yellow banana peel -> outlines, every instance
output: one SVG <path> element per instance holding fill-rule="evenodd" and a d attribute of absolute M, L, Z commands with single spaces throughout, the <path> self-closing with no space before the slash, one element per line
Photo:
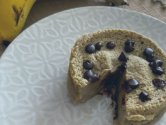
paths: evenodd
<path fill-rule="evenodd" d="M 32 7 L 36 0 L 0 0 L 0 43 L 7 42 L 12 42 L 15 37 L 20 33 L 24 25 L 28 15 Z"/>
<path fill-rule="evenodd" d="M 111 3 L 113 1 L 111 0 L 105 0 L 106 2 Z"/>

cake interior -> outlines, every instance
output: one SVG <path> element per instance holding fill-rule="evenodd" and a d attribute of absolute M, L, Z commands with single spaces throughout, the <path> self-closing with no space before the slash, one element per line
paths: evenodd
<path fill-rule="evenodd" d="M 111 96 L 112 100 L 113 101 L 115 105 L 114 116 L 115 123 L 118 125 L 118 121 L 121 121 L 122 117 L 123 116 L 121 110 L 122 112 L 122 107 L 125 103 L 125 85 L 124 87 L 126 72 L 126 68 L 127 68 L 125 63 L 123 63 L 113 72 L 106 70 L 104 74 L 105 77 L 99 82 L 96 83 L 98 84 L 89 84 L 81 91 L 81 95 L 80 100 L 77 100 L 73 102 L 76 104 L 77 104 L 81 102 L 85 102 L 88 100 L 101 92 Z M 74 87 L 73 86 L 73 82 L 68 82 L 68 87 L 72 87 L 70 88 L 68 89 L 72 91 L 70 91 L 71 96 L 72 94 L 73 100 L 75 100 L 74 98 L 78 98 L 73 96 L 73 95 L 77 95 L 77 93 L 80 93 L 76 91 L 78 90 L 76 86 Z M 69 77 L 69 81 L 71 81 L 71 77 Z M 75 88 L 75 90 L 72 90 L 71 88 Z"/>
<path fill-rule="evenodd" d="M 119 114 L 118 116 L 120 110 L 118 109 L 122 107 L 122 104 L 124 104 L 124 99 L 125 89 L 124 85 L 126 70 L 127 67 L 125 63 L 124 63 L 120 65 L 115 72 L 111 73 L 111 71 L 105 79 L 104 86 L 104 87 L 106 94 L 111 94 L 112 101 L 116 102 L 115 103 L 114 118 L 114 119 L 118 119 L 119 117 L 118 118 Z M 112 93 L 107 93 L 107 92 L 111 92 Z"/>

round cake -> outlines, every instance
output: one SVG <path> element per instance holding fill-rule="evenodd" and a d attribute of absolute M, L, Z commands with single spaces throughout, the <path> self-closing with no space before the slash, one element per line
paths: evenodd
<path fill-rule="evenodd" d="M 151 40 L 137 33 L 131 31 L 123 30 L 104 30 L 91 34 L 85 35 L 78 39 L 75 44 L 71 51 L 71 55 L 70 60 L 68 78 L 68 86 L 69 92 L 73 99 L 74 104 L 82 103 L 88 100 L 97 94 L 104 89 L 109 89 L 111 92 L 113 101 L 117 102 L 116 103 L 114 115 L 114 125 L 140 125 L 151 124 L 155 122 L 162 116 L 165 111 L 166 107 L 166 93 L 165 80 L 166 74 L 164 71 L 166 67 L 165 60 L 166 62 L 166 54 Z"/>

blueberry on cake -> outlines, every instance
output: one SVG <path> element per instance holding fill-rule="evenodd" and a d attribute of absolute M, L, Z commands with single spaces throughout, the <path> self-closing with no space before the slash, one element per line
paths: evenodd
<path fill-rule="evenodd" d="M 71 55 L 70 59 L 68 79 L 68 86 L 69 92 L 73 99 L 74 104 L 77 104 L 85 102 L 96 95 L 101 91 L 109 88 L 112 92 L 113 100 L 116 104 L 114 114 L 114 125 L 143 125 L 152 124 L 158 120 L 162 116 L 165 111 L 166 105 L 166 95 L 165 78 L 166 74 L 164 70 L 165 70 L 166 66 L 165 62 L 166 60 L 166 54 L 151 40 L 137 33 L 131 31 L 123 30 L 102 30 L 88 35 L 84 35 L 76 41 L 74 46 L 71 51 Z"/>

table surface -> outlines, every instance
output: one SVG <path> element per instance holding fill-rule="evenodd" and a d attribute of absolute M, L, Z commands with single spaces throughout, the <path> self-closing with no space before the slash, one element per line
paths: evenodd
<path fill-rule="evenodd" d="M 28 27 L 38 21 L 52 14 L 65 10 L 78 7 L 93 6 L 109 6 L 108 4 L 101 2 L 92 2 L 95 1 L 101 1 L 99 0 L 37 0 L 32 9 L 31 10 L 24 27 L 23 30 L 23 31 Z M 123 8 L 136 11 L 150 15 L 159 19 L 165 22 L 166 22 L 166 8 L 163 8 L 159 2 L 152 2 L 152 0 L 128 0 L 129 5 L 118 6 L 121 8 Z M 0 56 L 2 55 L 6 48 L 2 45 L 0 45 Z"/>

